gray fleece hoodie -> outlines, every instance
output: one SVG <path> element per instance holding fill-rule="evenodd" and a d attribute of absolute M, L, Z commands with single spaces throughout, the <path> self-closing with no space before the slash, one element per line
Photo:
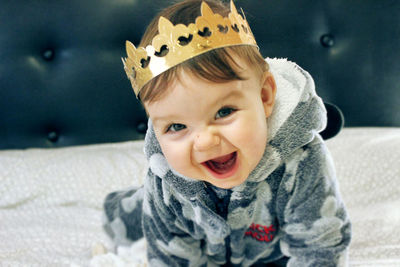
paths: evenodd
<path fill-rule="evenodd" d="M 243 184 L 228 190 L 217 188 L 209 184 L 182 176 L 171 168 L 163 155 L 150 121 L 145 140 L 145 152 L 149 162 L 149 168 L 144 187 L 115 192 L 107 196 L 104 207 L 106 216 L 104 227 L 117 245 L 127 245 L 144 236 L 147 242 L 147 252 L 150 266 L 216 266 L 225 264 L 229 266 L 249 266 L 274 262 L 285 256 L 289 258 L 286 266 L 346 266 L 347 248 L 350 242 L 351 230 L 349 219 L 339 193 L 332 159 L 319 133 L 326 125 L 326 113 L 322 100 L 315 94 L 314 83 L 310 75 L 295 64 L 284 59 L 267 59 L 277 84 L 276 103 L 272 114 L 268 121 L 268 142 L 262 159 Z"/>

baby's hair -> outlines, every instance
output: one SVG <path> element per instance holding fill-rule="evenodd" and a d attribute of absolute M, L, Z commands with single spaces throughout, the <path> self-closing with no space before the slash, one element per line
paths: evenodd
<path fill-rule="evenodd" d="M 209 51 L 169 69 L 151 80 L 142 88 L 139 94 L 139 98 L 143 103 L 156 101 L 162 98 L 168 91 L 169 86 L 175 79 L 179 78 L 179 73 L 183 70 L 188 71 L 194 75 L 205 80 L 220 83 L 235 80 L 243 80 L 247 78 L 239 75 L 240 67 L 235 61 L 232 55 L 236 55 L 245 60 L 248 65 L 253 67 L 260 75 L 269 69 L 268 65 L 256 47 L 248 45 L 236 45 L 238 46 L 225 47 Z M 179 24 L 189 25 L 190 23 L 194 23 L 196 18 L 201 15 L 201 3 L 205 1 L 215 13 L 217 13 L 224 17 L 228 16 L 230 11 L 230 7 L 219 0 L 184 0 L 164 9 L 152 20 L 143 36 L 139 46 L 144 47 L 152 43 L 152 39 L 158 34 L 158 22 L 160 15 L 171 21 L 174 25 Z"/>

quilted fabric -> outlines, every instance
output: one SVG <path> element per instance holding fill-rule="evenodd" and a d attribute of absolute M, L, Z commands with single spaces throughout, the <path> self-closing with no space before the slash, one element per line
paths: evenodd
<path fill-rule="evenodd" d="M 108 240 L 101 227 L 102 201 L 109 190 L 141 183 L 146 166 L 146 161 L 143 154 L 142 142 L 125 143 L 65 148 L 59 149 L 36 149 L 9 151 L 0 151 L 0 266 L 68 266 L 73 263 L 86 267 L 92 255 L 91 250 L 97 243 L 101 243 L 109 249 Z"/>
<path fill-rule="evenodd" d="M 38 149 L 7 151 L 0 151 L 0 266 L 90 266 L 135 266 L 143 266 L 143 260 L 138 258 L 144 255 L 143 243 L 136 244 L 136 247 L 120 249 L 117 254 L 109 253 L 92 257 L 92 249 L 99 243 L 111 251 L 111 244 L 101 229 L 102 202 L 107 192 L 141 184 L 147 164 L 143 152 L 143 142 L 128 142 L 124 143 L 74 147 L 59 149 Z M 342 194 L 353 224 L 353 239 L 350 247 L 349 266 L 361 267 L 384 266 L 400 266 L 400 212 L 398 208 L 400 199 L 400 128 L 345 128 L 339 135 L 327 142 L 335 162 Z"/>
<path fill-rule="evenodd" d="M 342 195 L 347 206 L 353 226 L 353 238 L 350 250 L 350 266 L 400 266 L 400 162 L 400 128 L 348 128 L 335 138 L 329 140 L 327 144 L 335 160 L 337 172 L 341 188 Z"/>

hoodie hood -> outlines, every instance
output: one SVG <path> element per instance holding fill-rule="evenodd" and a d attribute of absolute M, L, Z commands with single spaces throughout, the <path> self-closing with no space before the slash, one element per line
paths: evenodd
<path fill-rule="evenodd" d="M 309 73 L 305 71 L 296 64 L 285 59 L 270 59 L 266 59 L 270 67 L 270 71 L 273 75 L 277 86 L 277 90 L 274 109 L 267 122 L 268 126 L 268 140 L 263 157 L 244 183 L 231 189 L 234 193 L 242 195 L 244 193 L 248 194 L 249 187 L 254 187 L 255 184 L 266 179 L 272 172 L 278 168 L 281 163 L 297 149 L 307 144 L 313 140 L 316 135 L 326 127 L 327 119 L 325 107 L 321 99 L 316 95 L 314 82 Z M 150 170 L 157 175 L 164 177 L 165 182 L 182 194 L 189 198 L 193 197 L 198 193 L 204 191 L 204 183 L 184 176 L 173 170 L 164 157 L 160 146 L 154 132 L 151 120 L 149 120 L 145 141 L 145 153 L 149 161 Z"/>

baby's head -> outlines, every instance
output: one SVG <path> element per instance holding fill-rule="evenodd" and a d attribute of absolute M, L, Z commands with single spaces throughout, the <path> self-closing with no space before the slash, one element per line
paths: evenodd
<path fill-rule="evenodd" d="M 267 119 L 271 114 L 275 97 L 276 87 L 275 82 L 266 62 L 260 54 L 256 46 L 245 44 L 213 49 L 184 61 L 152 78 L 142 87 L 138 96 L 142 102 L 153 124 L 154 130 L 165 157 L 173 169 L 187 177 L 208 182 L 220 188 L 231 188 L 244 182 L 261 159 L 267 142 Z M 145 47 L 152 44 L 154 38 L 158 33 L 159 16 L 166 18 L 174 25 L 181 24 L 188 25 L 195 22 L 197 17 L 201 16 L 201 0 L 186 0 L 165 9 L 152 21 L 142 39 L 140 46 Z M 225 17 L 231 12 L 230 8 L 220 1 L 205 1 L 213 12 Z M 214 34 L 207 28 L 201 34 Z M 159 53 L 168 52 L 161 49 Z"/>

